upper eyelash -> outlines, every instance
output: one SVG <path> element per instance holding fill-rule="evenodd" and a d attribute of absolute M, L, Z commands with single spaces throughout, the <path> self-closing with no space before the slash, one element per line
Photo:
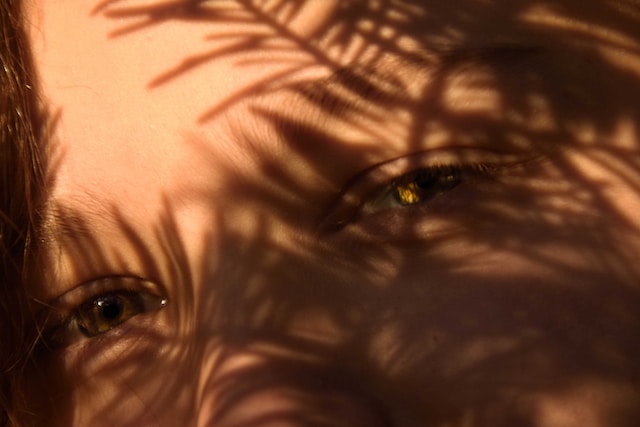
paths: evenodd
<path fill-rule="evenodd" d="M 494 166 L 484 163 L 470 163 L 468 164 L 436 164 L 432 166 L 424 167 L 415 169 L 393 178 L 387 182 L 386 187 L 402 184 L 419 178 L 421 173 L 428 173 L 434 176 L 449 174 L 485 174 L 490 175 L 496 168 Z"/>

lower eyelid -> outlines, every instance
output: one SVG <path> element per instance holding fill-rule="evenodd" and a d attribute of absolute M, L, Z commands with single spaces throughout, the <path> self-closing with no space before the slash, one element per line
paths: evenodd
<path fill-rule="evenodd" d="M 161 330 L 163 323 L 158 317 L 159 312 L 148 312 L 134 318 L 118 327 L 92 338 L 83 338 L 59 347 L 50 349 L 47 355 L 52 358 L 51 362 L 55 365 L 62 367 L 74 377 L 91 376 L 96 372 L 109 366 L 122 363 L 125 355 L 133 359 L 133 355 L 143 352 L 152 351 L 156 353 L 166 339 Z"/>
<path fill-rule="evenodd" d="M 157 317 L 161 310 L 156 310 L 143 313 L 133 317 L 114 328 L 92 337 L 85 336 L 77 327 L 72 325 L 58 337 L 56 341 L 47 341 L 45 336 L 39 346 L 45 355 L 52 357 L 76 360 L 81 366 L 96 357 L 106 358 L 119 348 L 128 348 L 132 349 L 134 344 L 146 340 L 153 340 L 159 335 L 151 332 L 161 327 Z"/>
<path fill-rule="evenodd" d="M 412 241 L 422 245 L 426 242 L 443 241 L 455 235 L 466 235 L 472 230 L 478 230 L 481 225 L 477 222 L 486 220 L 486 217 L 477 218 L 476 214 L 477 208 L 485 202 L 495 186 L 491 178 L 486 179 L 478 177 L 470 179 L 477 181 L 463 183 L 449 194 L 435 198 L 429 202 L 391 209 L 387 209 L 368 215 L 358 217 L 343 229 L 348 232 L 345 237 L 356 238 L 360 241 L 368 241 L 372 243 L 398 243 L 404 245 Z"/>

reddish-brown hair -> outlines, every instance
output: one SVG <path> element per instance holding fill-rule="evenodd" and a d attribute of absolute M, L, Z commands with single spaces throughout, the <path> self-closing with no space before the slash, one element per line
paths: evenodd
<path fill-rule="evenodd" d="M 29 306 L 24 284 L 27 279 L 31 242 L 37 223 L 37 206 L 42 185 L 41 174 L 42 168 L 39 160 L 38 125 L 39 121 L 31 61 L 23 19 L 23 7 L 20 0 L 3 0 L 0 4 L 0 214 L 0 393 L 0 426 L 16 425 L 12 415 L 20 404 L 18 381 L 33 344 Z"/>

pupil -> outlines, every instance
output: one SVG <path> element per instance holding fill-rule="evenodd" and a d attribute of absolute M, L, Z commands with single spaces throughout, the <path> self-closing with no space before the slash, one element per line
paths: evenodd
<path fill-rule="evenodd" d="M 454 174 L 445 174 L 447 175 L 438 176 L 424 177 L 416 181 L 419 188 L 423 190 L 449 190 L 457 186 L 460 182 L 460 177 Z"/>
<path fill-rule="evenodd" d="M 416 183 L 419 188 L 423 190 L 428 190 L 432 188 L 437 182 L 438 178 L 428 177 L 423 177 L 423 178 L 416 180 Z"/>
<path fill-rule="evenodd" d="M 112 320 L 116 319 L 120 316 L 122 312 L 122 308 L 121 303 L 118 298 L 112 297 L 106 297 L 99 300 L 97 304 L 101 309 L 103 318 L 108 320 Z"/>

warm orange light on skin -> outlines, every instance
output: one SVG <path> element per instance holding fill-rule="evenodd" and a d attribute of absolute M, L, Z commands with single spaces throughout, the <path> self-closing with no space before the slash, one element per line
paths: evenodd
<path fill-rule="evenodd" d="M 52 1 L 32 0 L 29 21 L 42 102 L 52 114 L 49 154 L 50 200 L 46 224 L 43 281 L 29 291 L 38 301 L 53 302 L 104 277 L 125 276 L 130 288 L 165 296 L 167 305 L 117 323 L 117 310 L 103 320 L 108 332 L 42 356 L 43 376 L 33 379 L 35 395 L 50 386 L 39 412 L 49 425 L 237 426 L 241 420 L 261 426 L 370 425 L 457 427 L 565 426 L 632 427 L 640 422 L 637 366 L 640 288 L 639 155 L 637 99 L 640 92 L 638 15 L 623 13 L 606 2 L 559 1 L 553 11 L 532 0 L 507 5 L 497 2 L 379 1 L 105 1 L 67 0 L 63 7 Z"/>

